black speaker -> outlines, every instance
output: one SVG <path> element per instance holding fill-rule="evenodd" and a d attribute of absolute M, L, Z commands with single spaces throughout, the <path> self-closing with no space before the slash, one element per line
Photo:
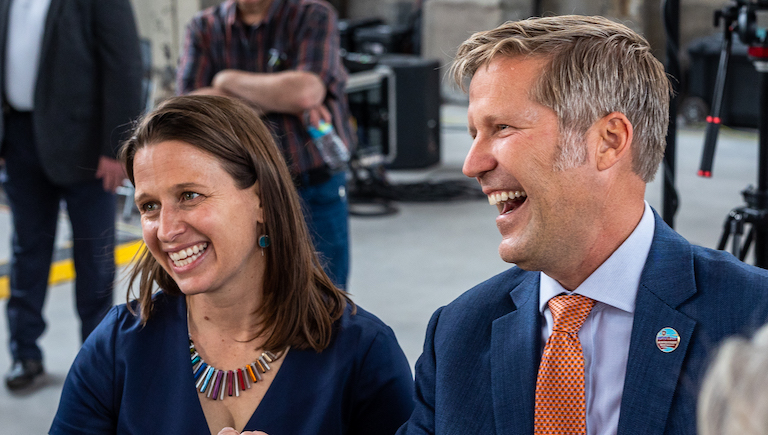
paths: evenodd
<path fill-rule="evenodd" d="M 360 29 L 376 26 L 385 24 L 382 19 L 371 17 L 373 18 L 347 19 L 339 20 L 337 25 L 340 35 L 340 43 L 341 49 L 345 52 L 359 52 L 360 50 L 355 47 L 355 33 Z"/>
<path fill-rule="evenodd" d="M 390 119 L 394 116 L 396 124 L 395 159 L 385 167 L 392 169 L 405 169 L 424 168 L 440 163 L 440 87 L 439 62 L 434 59 L 425 59 L 415 55 L 389 54 L 380 57 L 379 64 L 387 66 L 394 72 L 395 82 L 395 114 L 389 113 Z"/>

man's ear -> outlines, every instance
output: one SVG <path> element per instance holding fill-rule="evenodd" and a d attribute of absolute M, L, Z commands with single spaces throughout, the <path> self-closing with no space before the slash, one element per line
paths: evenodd
<path fill-rule="evenodd" d="M 593 126 L 596 130 L 599 142 L 595 151 L 596 162 L 598 170 L 607 170 L 623 159 L 631 159 L 631 150 L 633 135 L 633 126 L 625 115 L 619 112 L 612 112 L 597 121 Z"/>

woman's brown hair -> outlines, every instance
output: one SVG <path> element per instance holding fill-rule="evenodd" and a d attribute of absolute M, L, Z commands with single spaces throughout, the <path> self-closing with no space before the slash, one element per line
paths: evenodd
<path fill-rule="evenodd" d="M 166 141 L 181 141 L 207 152 L 218 160 L 240 189 L 247 189 L 259 181 L 259 194 L 264 212 L 264 233 L 269 235 L 272 244 L 265 250 L 266 268 L 263 286 L 263 304 L 255 314 L 264 320 L 258 333 L 270 332 L 263 348 L 278 352 L 289 346 L 299 349 L 312 348 L 318 352 L 330 345 L 332 325 L 342 314 L 347 303 L 354 305 L 346 293 L 335 287 L 320 265 L 301 211 L 300 201 L 284 159 L 269 131 L 256 112 L 244 103 L 232 98 L 207 96 L 181 96 L 168 99 L 138 122 L 131 138 L 124 143 L 119 157 L 131 182 L 134 183 L 133 164 L 136 150 Z M 178 296 L 183 295 L 178 286 L 144 246 L 130 274 L 127 299 L 131 299 L 133 283 L 139 280 L 138 311 L 144 324 L 151 318 L 154 283 L 167 294 Z"/>

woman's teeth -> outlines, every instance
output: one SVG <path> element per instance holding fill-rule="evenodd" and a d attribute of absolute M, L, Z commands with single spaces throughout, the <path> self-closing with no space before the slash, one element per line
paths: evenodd
<path fill-rule="evenodd" d="M 506 192 L 496 193 L 488 195 L 488 198 L 490 205 L 495 205 L 502 202 L 510 199 L 523 198 L 528 195 L 523 191 L 510 191 Z"/>
<path fill-rule="evenodd" d="M 201 256 L 204 251 L 207 247 L 207 243 L 203 243 L 169 254 L 175 266 L 180 267 L 184 266 L 191 263 Z"/>

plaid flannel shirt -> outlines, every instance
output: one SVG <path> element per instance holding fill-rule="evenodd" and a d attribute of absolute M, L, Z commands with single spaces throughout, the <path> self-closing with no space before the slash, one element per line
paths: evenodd
<path fill-rule="evenodd" d="M 336 131 L 345 143 L 350 147 L 352 138 L 347 101 L 344 92 L 347 76 L 341 60 L 336 13 L 327 2 L 319 0 L 274 0 L 263 22 L 250 26 L 237 19 L 236 0 L 228 0 L 218 5 L 199 12 L 187 26 L 186 36 L 177 76 L 177 93 L 184 94 L 198 88 L 210 86 L 216 72 L 226 69 L 268 73 L 290 70 L 306 71 L 317 74 L 325 84 L 327 92 L 324 104 L 331 113 Z M 294 179 L 313 170 L 325 168 L 322 158 L 312 142 L 301 119 L 289 114 L 270 113 L 264 117 L 284 155 Z"/>

